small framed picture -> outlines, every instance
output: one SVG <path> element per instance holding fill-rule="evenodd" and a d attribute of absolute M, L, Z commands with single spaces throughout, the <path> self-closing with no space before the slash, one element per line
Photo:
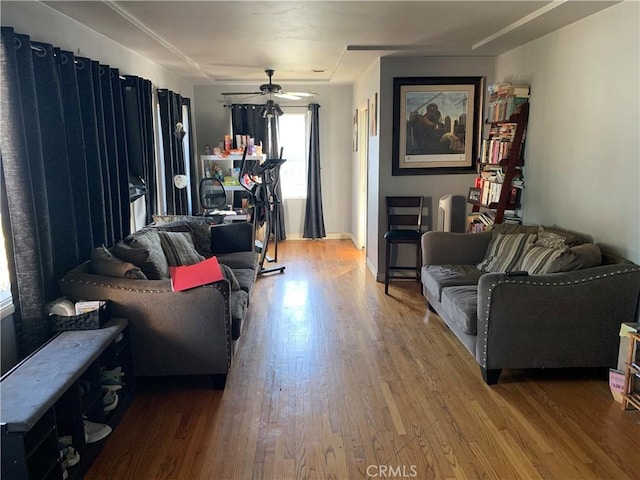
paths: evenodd
<path fill-rule="evenodd" d="M 479 188 L 471 187 L 469 190 L 468 197 L 468 201 L 474 203 L 479 203 L 480 201 L 481 193 L 481 189 Z"/>

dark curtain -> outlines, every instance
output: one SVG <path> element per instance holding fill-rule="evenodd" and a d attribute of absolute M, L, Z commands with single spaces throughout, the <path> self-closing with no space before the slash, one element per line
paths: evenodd
<path fill-rule="evenodd" d="M 307 190 L 307 198 L 306 202 L 303 238 L 307 238 L 318 239 L 326 236 L 323 217 L 321 182 L 321 166 L 319 144 L 319 110 L 320 106 L 317 104 L 310 104 L 309 108 L 311 116 L 310 123 L 310 137 Z"/>
<path fill-rule="evenodd" d="M 166 205 L 168 214 L 181 215 L 189 214 L 188 198 L 186 189 L 178 189 L 174 184 L 174 176 L 186 174 L 186 170 L 182 138 L 176 131 L 177 123 L 183 123 L 182 106 L 184 101 L 180 95 L 166 89 L 158 89 L 158 96 L 160 111 L 160 127 L 162 138 L 162 143 L 164 162 Z"/>
<path fill-rule="evenodd" d="M 239 147 L 236 144 L 235 135 L 248 135 L 254 138 L 256 145 L 265 144 L 266 138 L 266 123 L 264 118 L 259 114 L 260 108 L 264 105 L 258 104 L 231 104 L 230 108 L 232 127 L 232 141 L 235 148 Z M 263 148 L 263 153 L 267 152 Z"/>
<path fill-rule="evenodd" d="M 146 188 L 145 202 L 147 223 L 151 223 L 153 214 L 157 213 L 157 184 L 155 148 L 153 131 L 152 86 L 151 81 L 135 76 L 126 76 L 122 84 L 122 93 L 124 105 L 125 127 L 125 134 L 128 148 L 129 166 L 129 172 L 134 178 L 143 182 Z"/>
<path fill-rule="evenodd" d="M 32 42 L 27 35 L 18 34 L 10 27 L 2 27 L 0 54 L 0 112 L 2 123 L 0 135 L 2 224 L 9 264 L 19 355 L 25 357 L 50 337 L 45 305 L 59 296 L 58 280 L 68 271 L 89 258 L 92 248 L 102 243 L 108 246 L 129 233 L 128 184 L 126 176 L 128 169 L 126 134 L 122 131 L 125 118 L 118 71 L 86 58 L 75 58 L 73 54 L 44 43 Z"/>
<path fill-rule="evenodd" d="M 264 119 L 260 113 L 260 109 L 265 105 L 257 104 L 233 104 L 230 106 L 232 126 L 232 137 L 235 143 L 235 135 L 240 134 L 245 134 L 254 138 L 257 145 L 263 144 L 263 153 L 269 158 L 279 158 L 280 153 L 279 140 L 278 123 L 276 115 Z M 274 182 L 276 187 L 275 192 L 280 203 L 278 203 L 277 228 L 278 240 L 286 240 L 286 235 L 284 209 L 282 202 L 282 194 L 279 179 L 279 167 L 273 173 Z M 273 224 L 271 233 L 275 234 L 277 225 Z"/>

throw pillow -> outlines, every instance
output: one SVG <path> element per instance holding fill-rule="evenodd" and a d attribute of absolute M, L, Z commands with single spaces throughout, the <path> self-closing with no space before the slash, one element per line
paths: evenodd
<path fill-rule="evenodd" d="M 210 233 L 211 221 L 205 217 L 193 217 L 185 216 L 177 220 L 169 222 L 158 223 L 155 228 L 159 231 L 187 231 L 191 233 L 194 245 L 197 252 L 203 256 L 208 257 L 212 255 L 211 246 L 211 235 Z"/>
<path fill-rule="evenodd" d="M 544 226 L 539 226 L 538 233 L 538 237 L 536 241 L 535 245 L 554 249 L 560 249 L 565 247 L 565 237 L 555 232 L 545 230 Z"/>
<path fill-rule="evenodd" d="M 561 257 L 564 253 L 568 251 L 568 247 L 556 248 L 540 246 L 537 243 L 528 247 L 523 257 L 520 269 L 526 271 L 531 275 L 538 275 L 558 272 L 557 267 L 556 260 Z M 564 245 L 564 241 L 562 241 L 562 245 Z"/>
<path fill-rule="evenodd" d="M 158 231 L 161 245 L 167 260 L 169 266 L 193 265 L 202 261 L 205 258 L 195 250 L 191 234 L 188 232 L 172 232 Z"/>
<path fill-rule="evenodd" d="M 91 254 L 90 268 L 92 273 L 105 276 L 122 278 L 146 280 L 147 278 L 141 270 L 133 264 L 129 262 L 125 262 L 117 258 L 103 245 L 101 245 L 93 250 Z"/>
<path fill-rule="evenodd" d="M 518 270 L 520 266 L 523 254 L 527 246 L 536 241 L 537 234 L 533 233 L 518 233 L 516 234 L 498 234 L 495 239 L 489 247 L 485 258 L 481 263 L 477 265 L 478 269 L 484 272 L 502 272 Z"/>
<path fill-rule="evenodd" d="M 122 261 L 129 262 L 138 267 L 149 280 L 159 280 L 165 278 L 155 262 L 151 258 L 148 250 L 142 248 L 138 248 L 127 244 L 122 241 L 116 244 L 112 249 L 113 255 Z"/>
<path fill-rule="evenodd" d="M 572 247 L 560 257 L 555 260 L 551 268 L 558 272 L 565 272 L 598 266 L 602 264 L 602 253 L 598 245 L 590 243 L 585 243 Z"/>
<path fill-rule="evenodd" d="M 158 232 L 151 228 L 145 228 L 129 236 L 123 241 L 135 248 L 147 250 L 148 254 L 148 261 L 154 264 L 161 277 L 159 278 L 165 278 L 169 277 L 169 266 L 163 251 Z M 144 268 L 140 267 L 144 272 Z"/>
<path fill-rule="evenodd" d="M 219 266 L 225 278 L 230 282 L 231 290 L 233 291 L 237 291 L 241 288 L 237 279 L 232 269 L 228 265 L 220 263 Z"/>

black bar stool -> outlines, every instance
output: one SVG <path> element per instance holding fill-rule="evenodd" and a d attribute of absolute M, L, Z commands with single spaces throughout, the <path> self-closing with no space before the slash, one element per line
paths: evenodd
<path fill-rule="evenodd" d="M 415 270 L 416 276 L 416 281 L 420 281 L 421 257 L 421 243 L 423 208 L 424 197 L 420 196 L 386 196 L 387 218 L 387 230 L 384 236 L 386 243 L 385 276 L 385 294 L 388 294 L 388 285 L 390 279 L 406 278 L 406 276 L 394 275 L 389 271 L 400 270 Z M 391 265 L 391 246 L 395 244 L 416 244 L 416 262 L 415 266 L 407 266 Z"/>

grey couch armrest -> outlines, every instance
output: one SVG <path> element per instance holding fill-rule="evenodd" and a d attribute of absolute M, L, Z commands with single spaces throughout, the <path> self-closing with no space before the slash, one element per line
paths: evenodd
<path fill-rule="evenodd" d="M 172 292 L 170 280 L 134 280 L 102 276 L 89 273 L 86 262 L 70 272 L 61 279 L 60 288 L 63 295 L 74 301 L 83 300 L 110 300 L 112 315 L 129 319 L 133 339 L 134 369 L 137 376 L 217 374 L 226 374 L 230 367 L 233 353 L 229 304 L 230 283 L 226 280 L 180 292 Z"/>
<path fill-rule="evenodd" d="M 492 237 L 492 232 L 472 233 L 435 232 L 432 231 L 424 233 L 421 239 L 422 257 L 422 265 L 446 265 L 450 264 L 455 265 L 472 265 L 480 263 L 484 258 L 490 241 Z"/>
<path fill-rule="evenodd" d="M 243 251 L 254 251 L 254 233 L 253 224 L 249 222 L 235 222 L 235 223 L 215 225 L 211 227 L 211 249 L 214 255 L 216 254 L 231 253 Z"/>
<path fill-rule="evenodd" d="M 566 367 L 612 367 L 616 365 L 619 340 L 618 334 L 621 323 L 637 321 L 640 295 L 640 267 L 634 264 L 616 264 L 557 274 L 512 277 L 498 273 L 489 273 L 482 276 L 479 281 L 477 310 L 478 324 L 478 340 L 476 346 L 476 360 L 484 369 Z"/>

